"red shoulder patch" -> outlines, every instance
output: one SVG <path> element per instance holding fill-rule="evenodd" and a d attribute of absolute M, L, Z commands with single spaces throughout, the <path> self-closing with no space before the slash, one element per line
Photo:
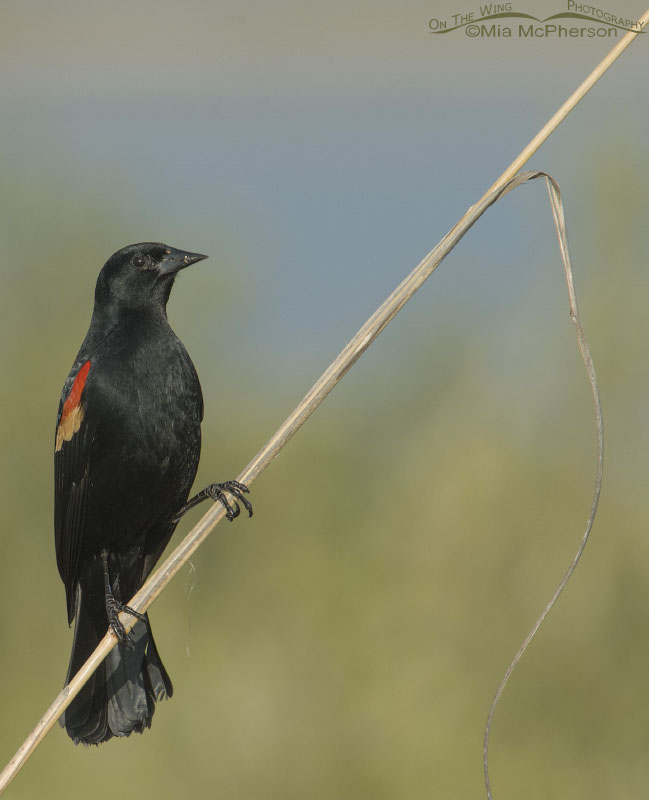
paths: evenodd
<path fill-rule="evenodd" d="M 59 423 L 56 434 L 55 451 L 58 452 L 61 448 L 64 441 L 70 441 L 74 435 L 80 428 L 83 417 L 83 408 L 81 405 L 81 398 L 90 369 L 92 363 L 88 360 L 82 366 L 76 376 L 68 396 L 65 401 L 63 406 Z"/>

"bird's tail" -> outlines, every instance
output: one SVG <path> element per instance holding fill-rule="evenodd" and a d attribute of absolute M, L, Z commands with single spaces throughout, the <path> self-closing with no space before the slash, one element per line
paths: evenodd
<path fill-rule="evenodd" d="M 146 623 L 138 620 L 129 635 L 130 640 L 116 645 L 74 699 L 59 721 L 75 743 L 98 744 L 116 736 L 128 736 L 134 731 L 141 733 L 150 726 L 157 701 L 172 696 L 173 687 L 157 651 L 147 616 Z M 90 597 L 79 587 L 77 591 L 76 618 L 72 653 L 66 683 L 71 680 L 105 635 L 108 625 L 103 595 Z"/>

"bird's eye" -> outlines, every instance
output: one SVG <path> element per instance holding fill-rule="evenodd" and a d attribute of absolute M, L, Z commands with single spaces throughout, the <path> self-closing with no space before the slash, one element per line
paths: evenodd
<path fill-rule="evenodd" d="M 141 256 L 137 255 L 133 257 L 132 262 L 134 266 L 138 268 L 142 268 L 144 266 L 145 262 L 145 258 Z"/>

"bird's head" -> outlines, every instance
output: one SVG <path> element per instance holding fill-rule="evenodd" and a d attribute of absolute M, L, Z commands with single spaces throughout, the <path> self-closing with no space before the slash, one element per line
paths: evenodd
<path fill-rule="evenodd" d="M 161 243 L 140 243 L 126 246 L 112 255 L 101 270 L 97 283 L 95 299 L 97 305 L 135 309 L 147 306 L 165 308 L 177 272 L 194 263 L 207 258 L 205 255 L 179 250 Z"/>

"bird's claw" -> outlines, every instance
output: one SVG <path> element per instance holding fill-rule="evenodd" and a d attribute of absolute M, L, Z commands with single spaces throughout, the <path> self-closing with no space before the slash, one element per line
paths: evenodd
<path fill-rule="evenodd" d="M 224 482 L 211 484 L 185 503 L 183 507 L 170 519 L 173 524 L 177 523 L 185 513 L 208 498 L 220 503 L 224 507 L 228 520 L 233 521 L 240 513 L 239 502 L 243 505 L 250 518 L 253 514 L 252 503 L 243 495 L 249 492 L 248 486 L 235 480 L 230 480 Z M 236 499 L 231 501 L 226 497 L 226 492 Z"/>
<path fill-rule="evenodd" d="M 106 609 L 110 628 L 116 636 L 119 643 L 131 649 L 134 645 L 132 637 L 128 634 L 119 618 L 119 613 L 123 612 L 127 613 L 141 621 L 146 623 L 146 617 L 129 606 L 121 603 L 112 594 L 106 597 Z"/>
<path fill-rule="evenodd" d="M 253 514 L 252 504 L 244 495 L 244 493 L 250 493 L 248 487 L 244 484 L 234 480 L 230 480 L 222 483 L 216 483 L 207 487 L 205 491 L 216 502 L 220 502 L 225 509 L 228 520 L 232 522 L 240 513 L 239 501 L 247 511 L 250 518 Z M 235 498 L 231 504 L 226 495 L 226 491 Z"/>

